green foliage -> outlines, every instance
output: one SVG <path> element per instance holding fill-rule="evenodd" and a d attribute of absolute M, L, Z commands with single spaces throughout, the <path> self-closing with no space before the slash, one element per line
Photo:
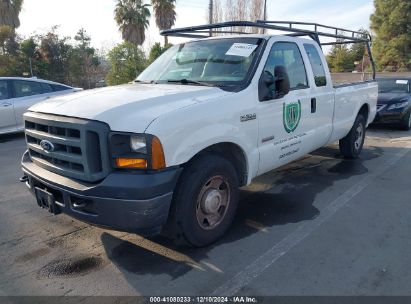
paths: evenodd
<path fill-rule="evenodd" d="M 146 66 L 146 60 L 144 52 L 137 46 L 135 44 L 125 41 L 112 49 L 108 54 L 108 58 L 111 68 L 106 78 L 108 85 L 117 85 L 127 83 L 133 80 L 143 71 Z"/>
<path fill-rule="evenodd" d="M 411 70 L 411 1 L 407 0 L 374 0 L 375 12 L 371 17 L 371 28 L 376 34 L 373 46 L 373 52 L 380 70 L 395 71 Z"/>
<path fill-rule="evenodd" d="M 64 83 L 75 86 L 86 88 L 94 87 L 96 83 L 105 77 L 105 71 L 100 65 L 100 60 L 96 53 L 95 49 L 90 46 L 91 40 L 84 29 L 80 29 L 74 38 L 74 45 L 69 37 L 60 37 L 56 31 L 57 27 L 53 27 L 48 33 L 42 35 L 32 36 L 24 40 L 17 37 L 14 46 L 10 42 L 10 30 L 3 26 L 0 29 L 0 76 L 30 76 L 31 68 L 34 76 L 41 78 Z M 10 46 L 14 47 L 10 50 Z"/>
<path fill-rule="evenodd" d="M 350 50 L 347 45 L 334 45 L 332 48 L 330 53 L 327 57 L 327 59 L 331 72 L 335 73 L 342 72 L 352 72 L 355 66 L 354 63 L 355 60 L 353 54 Z"/>
<path fill-rule="evenodd" d="M 145 39 L 145 30 L 148 28 L 150 16 L 150 12 L 148 8 L 151 5 L 143 4 L 142 0 L 118 0 L 115 10 L 115 19 L 117 23 L 122 34 L 122 37 L 124 40 L 137 45 L 142 45 Z"/>
<path fill-rule="evenodd" d="M 154 10 L 156 23 L 157 27 L 161 30 L 169 29 L 175 24 L 176 18 L 175 4 L 176 0 L 151 0 L 151 4 L 152 4 Z M 167 36 L 164 36 L 165 42 L 165 47 L 168 43 Z"/>
<path fill-rule="evenodd" d="M 335 73 L 342 72 L 351 72 L 355 70 L 361 70 L 361 67 L 363 60 L 366 65 L 369 61 L 364 59 L 368 56 L 365 43 L 355 43 L 353 44 L 341 44 L 333 45 L 329 54 L 326 58 L 331 72 Z M 359 32 L 364 33 L 364 35 L 368 35 L 368 31 L 364 29 L 360 29 Z M 336 42 L 341 42 L 340 40 Z"/>
<path fill-rule="evenodd" d="M 87 35 L 86 31 L 82 27 L 77 33 L 74 38 L 75 42 L 76 42 L 75 46 L 71 48 L 69 59 L 68 70 L 70 79 L 75 80 L 80 87 L 87 88 L 91 88 L 91 78 L 94 69 L 98 67 L 99 63 L 99 60 L 95 54 L 95 49 L 90 46 L 91 40 L 90 36 Z"/>
<path fill-rule="evenodd" d="M 156 60 L 157 58 L 169 48 L 173 45 L 172 44 L 168 44 L 163 47 L 162 47 L 160 43 L 156 42 L 151 49 L 149 54 L 148 63 L 150 64 Z"/>
<path fill-rule="evenodd" d="M 23 0 L 1 0 L 0 3 L 0 25 L 5 25 L 9 26 L 14 30 L 20 26 L 19 14 L 20 14 L 22 8 L 23 2 Z"/>

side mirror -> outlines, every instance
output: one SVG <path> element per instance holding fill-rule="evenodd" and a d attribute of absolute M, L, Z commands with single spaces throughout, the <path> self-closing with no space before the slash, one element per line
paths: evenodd
<path fill-rule="evenodd" d="M 270 89 L 271 86 L 275 84 L 275 79 L 273 75 L 269 72 L 268 71 L 264 71 L 261 76 L 259 82 L 259 100 L 262 101 L 273 99 L 273 93 L 272 89 Z"/>
<path fill-rule="evenodd" d="M 276 66 L 274 70 L 275 88 L 275 94 L 274 98 L 280 98 L 288 94 L 290 90 L 290 84 L 289 77 L 287 73 L 286 68 L 283 66 Z"/>

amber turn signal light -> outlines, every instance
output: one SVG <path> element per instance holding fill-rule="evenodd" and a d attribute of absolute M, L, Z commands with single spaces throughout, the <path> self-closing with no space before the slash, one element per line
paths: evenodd
<path fill-rule="evenodd" d="M 161 143 L 159 139 L 157 137 L 153 137 L 152 142 L 151 149 L 152 147 L 152 160 L 151 158 L 152 165 L 152 169 L 156 170 L 165 168 L 166 166 L 163 148 Z"/>
<path fill-rule="evenodd" d="M 120 168 L 124 168 L 141 169 L 146 169 L 147 167 L 147 160 L 143 159 L 135 158 L 116 158 L 116 166 Z"/>

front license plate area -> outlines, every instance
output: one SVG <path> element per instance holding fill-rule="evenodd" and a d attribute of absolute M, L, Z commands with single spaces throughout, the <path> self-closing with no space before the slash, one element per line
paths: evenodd
<path fill-rule="evenodd" d="M 43 189 L 36 187 L 35 189 L 35 193 L 38 205 L 42 208 L 46 209 L 47 210 L 51 213 L 56 215 L 60 213 L 61 213 L 59 206 L 55 203 L 55 200 L 53 194 Z"/>

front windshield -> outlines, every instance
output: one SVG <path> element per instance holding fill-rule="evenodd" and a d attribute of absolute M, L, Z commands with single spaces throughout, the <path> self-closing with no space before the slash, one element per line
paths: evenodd
<path fill-rule="evenodd" d="M 227 38 L 225 39 L 216 39 L 195 41 L 173 46 L 163 54 L 152 64 L 138 76 L 137 81 L 161 83 L 174 82 L 184 80 L 184 82 L 191 81 L 211 84 L 214 85 L 234 85 L 245 81 L 250 74 L 258 53 L 262 39 L 256 38 Z"/>
<path fill-rule="evenodd" d="M 408 80 L 388 79 L 380 79 L 378 80 L 377 80 L 380 94 L 381 93 L 409 93 L 409 82 Z"/>

